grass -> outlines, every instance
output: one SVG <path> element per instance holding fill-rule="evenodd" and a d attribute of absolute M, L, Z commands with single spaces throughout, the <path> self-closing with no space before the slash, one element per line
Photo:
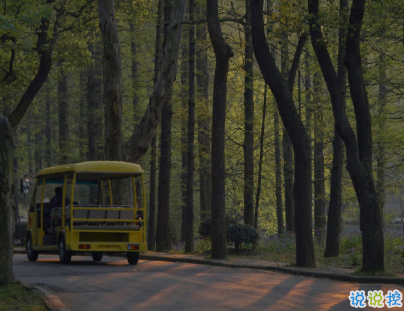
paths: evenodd
<path fill-rule="evenodd" d="M 334 267 L 338 268 L 345 267 L 351 267 L 354 271 L 354 275 L 371 275 L 394 276 L 404 276 L 404 242 L 403 235 L 400 230 L 390 228 L 385 231 L 385 272 L 367 273 L 361 271 L 362 259 L 362 247 L 361 234 L 356 230 L 348 230 L 343 233 L 340 238 L 340 257 L 324 258 L 325 242 L 319 242 L 314 239 L 314 247 L 316 267 Z M 253 250 L 244 248 L 237 251 L 233 249 L 229 249 L 228 254 L 229 259 L 236 258 L 244 258 L 261 260 L 273 262 L 284 263 L 289 266 L 294 266 L 296 261 L 295 248 L 295 236 L 286 233 L 283 237 L 262 238 L 258 247 Z M 205 249 L 199 249 L 200 253 L 206 254 L 210 253 Z"/>
<path fill-rule="evenodd" d="M 0 311 L 10 311 L 14 310 L 23 311 L 49 311 L 42 298 L 33 290 L 25 286 L 18 282 L 14 282 L 14 283 L 7 285 L 0 286 Z"/>

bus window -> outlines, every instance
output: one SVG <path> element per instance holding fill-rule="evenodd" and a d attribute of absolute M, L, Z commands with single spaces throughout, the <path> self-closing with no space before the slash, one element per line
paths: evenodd
<path fill-rule="evenodd" d="M 41 202 L 41 197 L 42 185 L 38 184 L 40 183 L 39 179 L 35 185 L 35 186 L 33 194 L 31 201 L 29 212 L 34 212 L 36 207 L 38 203 L 40 204 Z M 40 209 L 40 205 L 39 206 Z"/>
<path fill-rule="evenodd" d="M 134 207 L 134 197 L 132 179 L 129 175 L 129 177 L 106 179 L 102 180 L 103 203 L 104 205 L 121 206 L 129 206 Z"/>
<path fill-rule="evenodd" d="M 74 191 L 75 200 L 81 205 L 115 206 L 134 207 L 134 202 L 132 177 L 106 178 L 94 180 L 94 176 L 81 174 L 77 178 Z"/>
<path fill-rule="evenodd" d="M 74 194 L 74 199 L 77 204 L 82 205 L 99 205 L 98 192 L 98 181 L 96 180 L 77 180 L 75 185 Z"/>

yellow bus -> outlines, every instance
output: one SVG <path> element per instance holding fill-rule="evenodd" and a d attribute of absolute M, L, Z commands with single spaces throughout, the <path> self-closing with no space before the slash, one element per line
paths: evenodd
<path fill-rule="evenodd" d="M 73 254 L 91 254 L 94 261 L 101 261 L 104 253 L 125 253 L 129 264 L 133 265 L 137 264 L 140 252 L 147 250 L 146 237 L 146 206 L 143 171 L 138 164 L 114 161 L 90 161 L 45 168 L 38 174 L 32 199 L 29 210 L 26 243 L 26 251 L 29 261 L 36 261 L 39 253 L 59 253 L 60 261 L 65 264 L 70 263 Z"/>

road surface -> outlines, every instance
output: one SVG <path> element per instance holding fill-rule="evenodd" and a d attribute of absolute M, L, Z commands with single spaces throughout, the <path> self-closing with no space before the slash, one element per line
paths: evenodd
<path fill-rule="evenodd" d="M 218 267 L 193 264 L 140 260 L 136 266 L 129 266 L 125 258 L 104 256 L 103 262 L 93 262 L 90 256 L 73 256 L 71 265 L 61 265 L 57 255 L 40 255 L 37 262 L 29 262 L 24 254 L 14 254 L 14 270 L 16 278 L 23 282 L 39 287 L 49 295 L 59 301 L 61 310 L 83 311 L 94 310 L 100 311 L 110 310 L 244 310 L 356 310 L 350 304 L 348 297 L 351 291 L 360 290 L 382 290 L 385 296 L 387 291 L 397 289 L 404 294 L 404 287 L 393 285 L 347 283 L 264 271 Z M 361 310 L 376 310 L 373 308 L 367 307 Z"/>

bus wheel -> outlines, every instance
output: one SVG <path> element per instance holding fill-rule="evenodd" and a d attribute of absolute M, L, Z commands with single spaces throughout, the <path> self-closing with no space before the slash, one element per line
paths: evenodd
<path fill-rule="evenodd" d="M 102 261 L 103 255 L 103 253 L 99 252 L 93 252 L 91 253 L 93 261 L 98 262 Z"/>
<path fill-rule="evenodd" d="M 26 244 L 26 249 L 27 257 L 29 261 L 36 261 L 38 258 L 38 252 L 37 252 L 33 250 L 32 239 L 30 235 L 27 239 Z"/>
<path fill-rule="evenodd" d="M 138 252 L 128 252 L 127 255 L 127 259 L 129 264 L 132 265 L 136 265 L 138 262 L 140 253 Z"/>
<path fill-rule="evenodd" d="M 71 262 L 71 252 L 67 251 L 66 248 L 65 242 L 64 238 L 61 238 L 59 242 L 59 254 L 60 262 L 63 264 L 67 264 Z"/>

